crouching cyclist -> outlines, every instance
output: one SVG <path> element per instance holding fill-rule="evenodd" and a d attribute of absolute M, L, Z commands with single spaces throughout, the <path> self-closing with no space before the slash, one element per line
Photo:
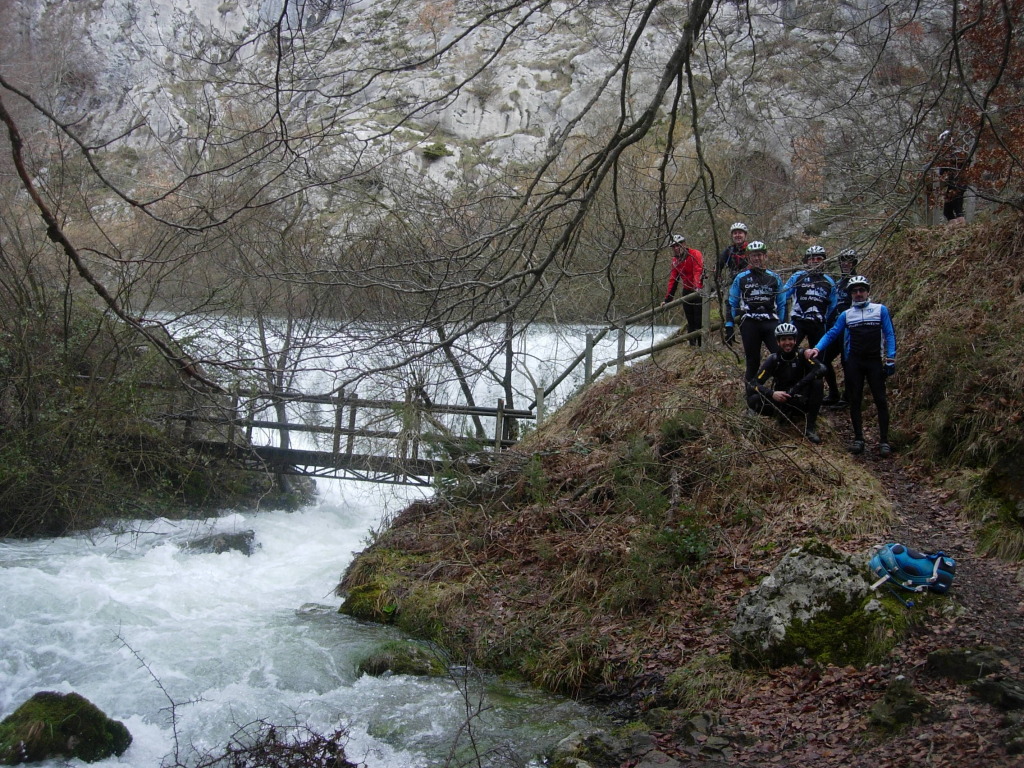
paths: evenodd
<path fill-rule="evenodd" d="M 864 453 L 865 445 L 862 418 L 862 401 L 865 382 L 870 389 L 877 411 L 879 423 L 879 455 L 884 458 L 892 455 L 888 441 L 889 419 L 885 381 L 886 377 L 895 374 L 896 339 L 890 314 L 886 306 L 869 301 L 870 281 L 864 276 L 854 276 L 848 281 L 847 288 L 852 300 L 852 306 L 840 314 L 835 323 L 815 345 L 803 354 L 813 360 L 839 338 L 843 340 L 843 362 L 854 440 L 850 450 L 855 454 Z"/>
<path fill-rule="evenodd" d="M 747 405 L 753 412 L 803 424 L 805 437 L 811 442 L 817 444 L 821 442 L 816 430 L 816 423 L 823 398 L 824 389 L 822 378 L 825 373 L 825 366 L 818 361 L 800 354 L 797 349 L 798 328 L 790 323 L 781 323 L 774 329 L 779 351 L 771 354 L 762 362 L 755 377 L 748 386 Z"/>

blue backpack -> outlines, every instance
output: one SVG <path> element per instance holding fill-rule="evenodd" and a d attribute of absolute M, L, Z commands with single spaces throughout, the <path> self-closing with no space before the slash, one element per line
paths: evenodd
<path fill-rule="evenodd" d="M 941 594 L 947 593 L 952 584 L 956 566 L 955 560 L 947 556 L 941 551 L 933 553 L 922 553 L 900 544 L 891 543 L 876 547 L 869 564 L 871 571 L 880 578 L 870 588 L 875 590 L 883 584 L 890 583 L 910 592 L 920 592 L 929 591 Z"/>

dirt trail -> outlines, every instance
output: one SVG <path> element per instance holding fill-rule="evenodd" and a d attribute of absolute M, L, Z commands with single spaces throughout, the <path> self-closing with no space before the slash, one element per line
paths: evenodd
<path fill-rule="evenodd" d="M 976 542 L 960 504 L 952 494 L 933 486 L 923 472 L 904 456 L 882 459 L 869 450 L 861 459 L 883 483 L 893 501 L 896 521 L 888 533 L 891 540 L 922 550 L 943 550 L 958 561 L 953 589 L 929 615 L 935 616 L 899 644 L 885 663 L 863 669 L 825 670 L 790 668 L 773 673 L 770 690 L 752 696 L 731 714 L 738 731 L 778 737 L 739 751 L 729 764 L 751 766 L 815 764 L 828 767 L 903 768 L 908 765 L 948 766 L 965 765 L 995 768 L 1024 767 L 1024 755 L 1007 753 L 1006 742 L 1021 735 L 1022 715 L 1003 712 L 977 698 L 966 685 L 944 679 L 928 672 L 927 656 L 938 649 L 998 646 L 1009 652 L 1004 677 L 1024 681 L 1020 662 L 1024 656 L 1024 586 L 1020 567 L 976 554 Z M 881 738 L 867 726 L 867 713 L 894 679 L 903 676 L 944 714 L 937 722 L 914 725 L 895 738 Z M 832 425 L 831 440 L 849 440 L 849 423 L 844 411 L 826 417 Z M 771 700 L 782 691 L 783 704 Z"/>
<path fill-rule="evenodd" d="M 951 595 L 963 612 L 948 630 L 947 642 L 955 639 L 965 645 L 1000 645 L 1018 654 L 1024 649 L 1024 590 L 1019 567 L 998 560 L 979 556 L 976 551 L 976 542 L 961 506 L 950 493 L 931 487 L 917 468 L 898 460 L 886 462 L 880 460 L 869 460 L 893 500 L 898 521 L 890 532 L 892 540 L 903 542 L 918 549 L 933 551 L 941 549 L 957 560 L 957 571 Z"/>
<path fill-rule="evenodd" d="M 1024 681 L 1020 663 L 1024 652 L 1024 589 L 1016 566 L 976 555 L 976 543 L 959 503 L 951 494 L 932 486 L 924 473 L 905 457 L 882 459 L 869 450 L 861 460 L 876 474 L 892 498 L 897 518 L 888 539 L 922 550 L 942 550 L 957 560 L 956 577 L 950 595 L 934 599 L 927 611 L 931 618 L 898 645 L 884 663 L 863 668 L 797 666 L 774 670 L 739 700 L 726 705 L 719 734 L 731 739 L 733 747 L 719 761 L 699 762 L 707 756 L 700 744 L 688 745 L 667 735 L 660 742 L 661 749 L 682 765 L 745 766 L 752 768 L 813 764 L 819 768 L 904 768 L 908 765 L 948 767 L 961 765 L 982 768 L 1024 768 L 1024 755 L 1008 753 L 1006 743 L 1022 734 L 1022 716 L 1003 712 L 977 698 L 966 685 L 938 677 L 927 669 L 928 654 L 940 649 L 999 646 L 1009 651 L 1004 676 Z M 892 738 L 874 731 L 869 722 L 869 712 L 893 681 L 903 676 L 943 714 L 934 722 L 916 723 Z M 827 415 L 829 442 L 849 441 L 849 422 L 845 411 Z"/>

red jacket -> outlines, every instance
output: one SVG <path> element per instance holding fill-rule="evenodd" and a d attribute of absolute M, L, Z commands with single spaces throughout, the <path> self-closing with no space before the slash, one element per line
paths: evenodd
<path fill-rule="evenodd" d="M 672 301 L 678 282 L 682 283 L 683 295 L 703 288 L 703 257 L 700 251 L 690 248 L 686 248 L 681 256 L 673 256 L 671 272 L 669 278 L 665 301 Z"/>

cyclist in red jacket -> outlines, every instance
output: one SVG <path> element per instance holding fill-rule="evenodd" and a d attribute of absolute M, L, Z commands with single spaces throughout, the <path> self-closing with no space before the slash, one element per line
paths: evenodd
<path fill-rule="evenodd" d="M 672 266 L 663 305 L 672 300 L 677 288 L 681 283 L 683 296 L 701 291 L 703 284 L 703 256 L 699 250 L 688 248 L 683 235 L 675 234 L 670 237 L 670 245 L 673 253 Z M 702 327 L 702 300 L 700 296 L 685 299 L 683 304 L 688 334 L 700 331 Z M 701 346 L 701 340 L 697 335 L 689 340 L 690 346 Z"/>

